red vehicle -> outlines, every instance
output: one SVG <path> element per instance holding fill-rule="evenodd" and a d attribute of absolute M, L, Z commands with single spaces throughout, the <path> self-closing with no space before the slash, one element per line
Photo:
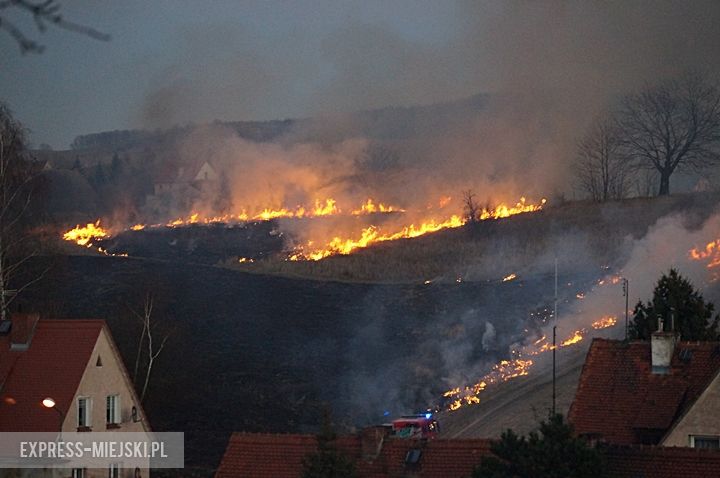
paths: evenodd
<path fill-rule="evenodd" d="M 393 435 L 403 438 L 418 438 L 431 439 L 435 437 L 439 431 L 439 423 L 434 419 L 430 413 L 425 414 L 404 416 L 398 419 L 392 421 L 392 431 Z"/>

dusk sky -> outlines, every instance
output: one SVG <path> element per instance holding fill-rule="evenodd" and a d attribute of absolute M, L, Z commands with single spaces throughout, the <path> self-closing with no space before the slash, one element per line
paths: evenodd
<path fill-rule="evenodd" d="M 255 120 L 294 117 L 396 105 L 424 104 L 504 89 L 553 88 L 565 90 L 565 83 L 593 88 L 593 93 L 620 90 L 686 62 L 694 67 L 692 51 L 718 53 L 718 2 L 695 2 L 696 10 L 677 12 L 684 2 L 637 2 L 625 9 L 622 3 L 505 2 L 369 1 L 155 1 L 126 0 L 122 1 L 62 1 L 64 17 L 112 35 L 110 43 L 52 28 L 41 34 L 21 15 L 12 16 L 28 35 L 47 46 L 44 53 L 22 55 L 8 34 L 0 38 L 0 56 L 4 70 L 0 79 L 0 98 L 9 103 L 16 115 L 31 131 L 34 145 L 45 142 L 57 149 L 65 149 L 76 135 L 113 129 L 152 128 L 215 120 Z M 585 90 L 568 94 L 587 97 Z M 683 22 L 684 28 L 673 28 L 676 22 Z"/>

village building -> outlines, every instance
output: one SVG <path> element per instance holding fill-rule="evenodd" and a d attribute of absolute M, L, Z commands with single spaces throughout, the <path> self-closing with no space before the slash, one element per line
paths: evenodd
<path fill-rule="evenodd" d="M 0 432 L 103 432 L 112 431 L 135 432 L 150 432 L 150 427 L 105 320 L 75 320 L 41 319 L 35 314 L 16 314 L 10 320 L 0 321 Z M 148 469 L 124 469 L 118 464 L 107 470 L 66 469 L 58 468 L 41 476 L 104 477 L 148 477 Z M 32 470 L 20 470 L 19 476 L 32 476 Z"/>
<path fill-rule="evenodd" d="M 469 478 L 485 456 L 491 456 L 491 439 L 404 439 L 385 435 L 376 426 L 365 430 L 360 434 L 340 436 L 334 444 L 336 450 L 353 461 L 357 478 Z M 312 435 L 287 434 L 235 433 L 231 437 L 215 478 L 296 478 L 302 475 L 304 458 L 317 450 L 317 438 Z M 679 477 L 704 478 L 720 476 L 720 451 L 695 449 L 685 447 L 629 446 L 613 446 L 601 445 L 605 456 L 606 476 L 613 478 L 675 478 Z"/>
<path fill-rule="evenodd" d="M 173 209 L 185 210 L 192 205 L 192 202 L 202 196 L 203 192 L 208 191 L 220 180 L 220 175 L 216 167 L 206 160 L 202 160 L 186 165 L 167 164 L 158 174 L 153 183 L 153 194 L 146 197 L 145 208 L 149 214 L 159 216 L 170 215 Z"/>
<path fill-rule="evenodd" d="M 639 444 L 720 449 L 720 342 L 681 342 L 673 332 L 655 332 L 649 341 L 634 341 L 628 342 L 595 338 L 590 346 L 582 372 L 574 401 L 570 409 L 569 418 L 577 433 L 596 441 L 624 445 Z"/>

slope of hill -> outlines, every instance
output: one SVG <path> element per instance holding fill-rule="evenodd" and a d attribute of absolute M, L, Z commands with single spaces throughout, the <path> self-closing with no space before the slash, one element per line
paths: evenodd
<path fill-rule="evenodd" d="M 569 202 L 555 205 L 551 204 L 543 211 L 518 215 L 499 220 L 489 220 L 412 239 L 384 242 L 348 255 L 336 255 L 320 261 L 303 261 L 269 260 L 232 265 L 243 270 L 317 279 L 380 282 L 454 281 L 459 277 L 465 280 L 495 280 L 512 273 L 523 275 L 549 270 L 557 256 L 561 270 L 578 272 L 599 267 L 616 265 L 624 260 L 629 239 L 641 238 L 660 217 L 679 213 L 689 227 L 700 225 L 720 205 L 720 193 L 695 193 L 654 198 L 636 198 L 602 204 L 586 201 Z"/>
<path fill-rule="evenodd" d="M 338 421 L 348 428 L 380 422 L 386 410 L 394 414 L 408 413 L 439 401 L 444 390 L 476 375 L 482 368 L 506 355 L 508 345 L 523 335 L 523 329 L 540 326 L 531 312 L 548 304 L 551 288 L 547 275 L 509 283 L 487 282 L 417 285 L 379 285 L 297 280 L 244 273 L 213 267 L 136 259 L 84 256 L 38 257 L 26 272 L 31 277 L 51 265 L 44 278 L 23 296 L 24 309 L 49 311 L 55 317 L 99 317 L 107 319 L 129 369 L 135 361 L 140 325 L 129 309 L 139 310 L 146 293 L 153 292 L 159 334 L 169 333 L 168 342 L 156 365 L 147 401 L 147 411 L 155 430 L 186 430 L 189 464 L 208 468 L 216 465 L 230 431 L 306 431 L 316 429 L 324 401 L 332 404 Z M 595 278 L 573 279 L 577 288 Z M 571 297 L 577 290 L 569 287 L 563 292 Z"/>

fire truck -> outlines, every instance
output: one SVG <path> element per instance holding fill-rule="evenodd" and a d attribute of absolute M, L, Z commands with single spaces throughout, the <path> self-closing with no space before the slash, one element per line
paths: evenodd
<path fill-rule="evenodd" d="M 435 438 L 439 431 L 439 425 L 438 421 L 434 419 L 431 413 L 416 415 L 406 415 L 392 421 L 392 435 L 402 438 L 415 438 L 430 439 Z"/>

